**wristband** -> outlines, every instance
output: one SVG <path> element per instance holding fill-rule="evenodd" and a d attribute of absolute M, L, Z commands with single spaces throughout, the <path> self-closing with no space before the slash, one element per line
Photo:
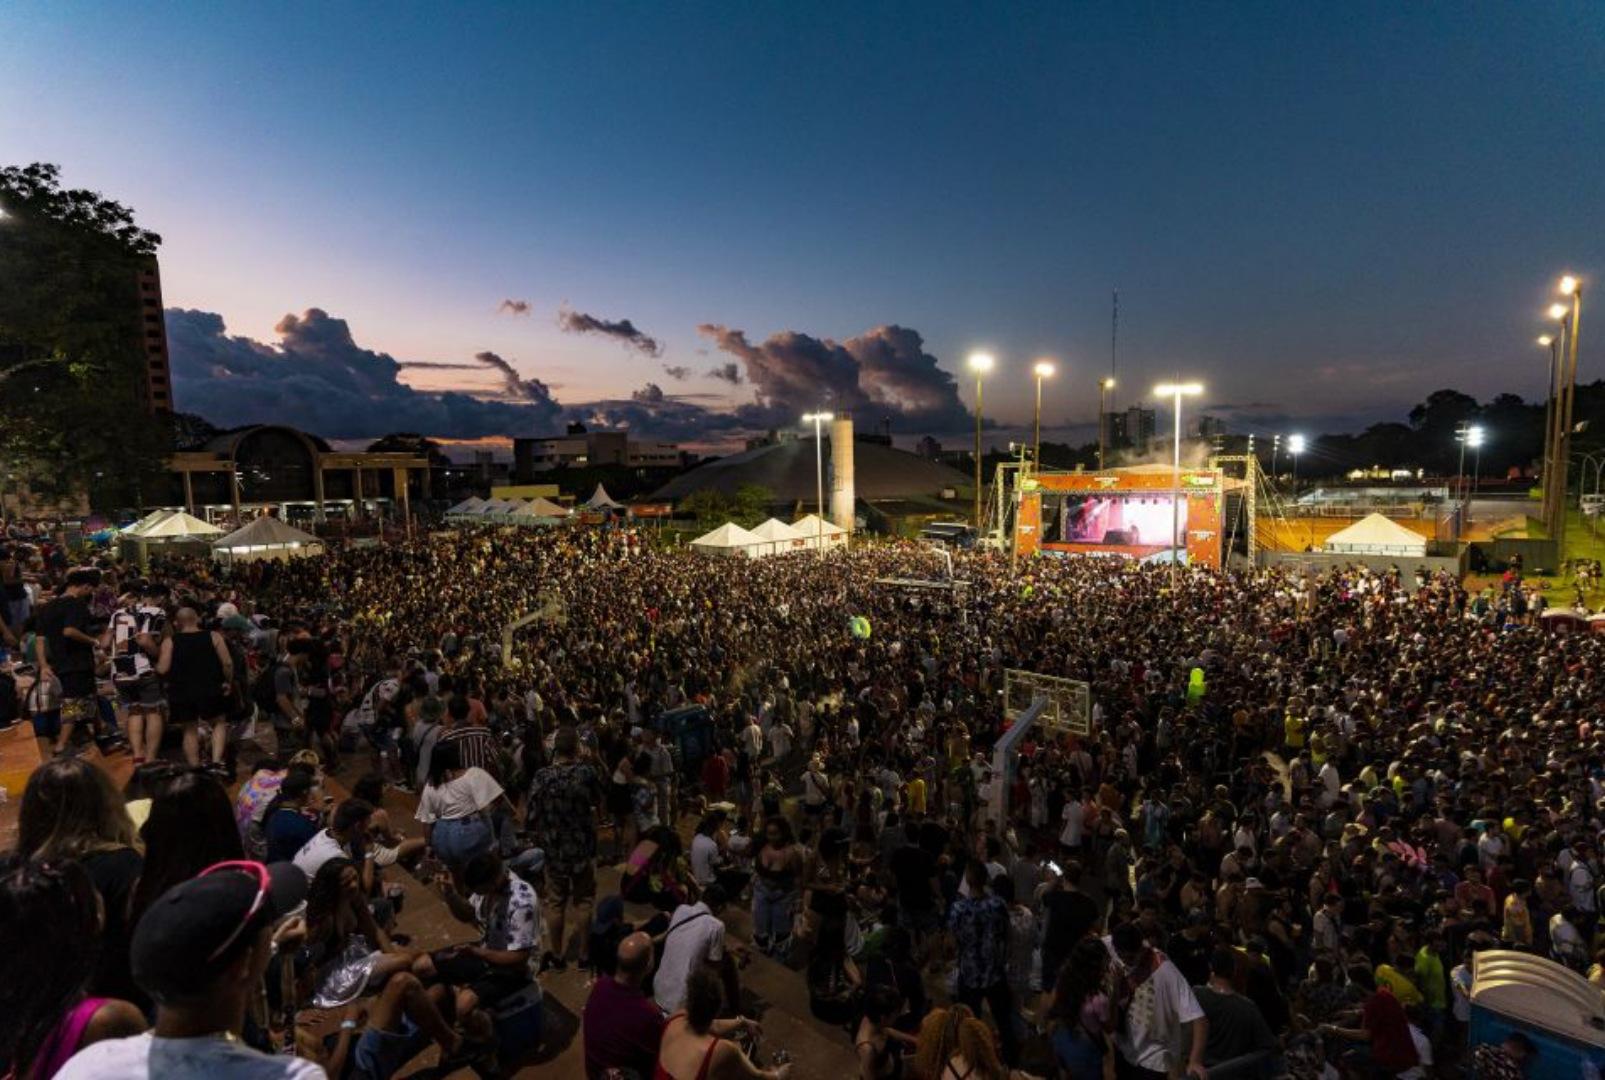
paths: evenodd
<path fill-rule="evenodd" d="M 340 1025 L 341 1029 L 347 1031 L 354 1031 L 358 1026 L 357 1022 L 353 1019 L 344 1019 Z"/>

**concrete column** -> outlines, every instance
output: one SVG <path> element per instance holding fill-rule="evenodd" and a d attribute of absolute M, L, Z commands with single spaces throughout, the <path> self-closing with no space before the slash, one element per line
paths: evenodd
<path fill-rule="evenodd" d="M 182 474 L 183 478 L 183 487 L 186 512 L 193 516 L 195 512 L 195 507 L 193 491 L 192 474 L 191 470 L 185 469 Z"/>
<path fill-rule="evenodd" d="M 324 471 L 320 460 L 315 465 L 313 474 L 314 488 L 314 498 L 316 502 L 314 521 L 320 524 L 325 521 L 324 505 L 325 499 L 325 480 Z"/>
<path fill-rule="evenodd" d="M 241 519 L 240 488 L 238 474 L 232 462 L 229 471 L 230 497 L 236 526 L 240 525 Z"/>
<path fill-rule="evenodd" d="M 404 466 L 393 468 L 393 479 L 394 493 L 402 514 L 408 539 L 412 537 L 412 524 L 410 510 L 409 469 Z"/>
<path fill-rule="evenodd" d="M 364 491 L 364 471 L 361 466 L 356 466 L 355 471 L 354 483 L 355 489 L 355 502 L 356 520 L 365 520 Z"/>

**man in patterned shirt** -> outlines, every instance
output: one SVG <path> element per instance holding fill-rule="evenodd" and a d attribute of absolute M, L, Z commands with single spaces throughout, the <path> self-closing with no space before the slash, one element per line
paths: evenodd
<path fill-rule="evenodd" d="M 453 888 L 449 875 L 441 875 L 441 894 L 455 917 L 481 930 L 481 943 L 450 947 L 420 958 L 413 971 L 423 976 L 437 976 L 455 988 L 456 1015 L 464 1021 L 466 1029 L 481 1038 L 490 1032 L 488 1017 L 474 1015 L 476 1008 L 492 1008 L 519 994 L 529 994 L 537 1004 L 542 998 L 533 972 L 541 933 L 540 903 L 533 887 L 509 871 L 494 851 L 478 854 L 467 863 L 462 874 L 470 895 L 466 898 Z"/>
<path fill-rule="evenodd" d="M 1007 906 L 999 897 L 989 894 L 986 865 L 974 858 L 966 865 L 965 875 L 969 896 L 956 899 L 949 913 L 949 926 L 953 933 L 958 955 L 956 997 L 979 1016 L 983 999 L 990 1004 L 1000 1033 L 1004 1061 L 1011 1066 L 1018 1063 L 1017 1039 L 1013 1024 L 1014 1005 L 1007 977 L 1009 918 Z"/>
<path fill-rule="evenodd" d="M 596 809 L 603 805 L 603 787 L 593 764 L 579 760 L 579 738 L 574 726 L 563 726 L 555 734 L 552 764 L 536 772 L 531 782 L 527 820 L 545 854 L 548 914 L 551 930 L 544 966 L 561 971 L 566 967 L 564 941 L 565 915 L 567 907 L 575 908 L 580 935 L 589 924 L 589 912 L 595 893 L 595 860 L 597 848 Z"/>

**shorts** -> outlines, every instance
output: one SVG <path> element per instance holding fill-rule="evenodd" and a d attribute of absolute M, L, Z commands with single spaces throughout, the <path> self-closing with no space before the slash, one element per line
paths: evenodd
<path fill-rule="evenodd" d="M 456 987 L 472 990 L 480 1006 L 489 1008 L 527 989 L 532 981 L 526 970 L 512 971 L 494 969 L 481 958 L 460 951 L 444 950 L 430 955 L 436 972 L 443 981 Z"/>
<path fill-rule="evenodd" d="M 555 906 L 586 903 L 593 900 L 596 892 L 595 865 L 588 861 L 580 867 L 562 868 L 550 863 L 546 867 L 546 899 Z"/>
<path fill-rule="evenodd" d="M 131 682 L 115 682 L 118 702 L 126 708 L 138 708 L 144 710 L 159 708 L 165 701 L 160 679 L 153 674 L 147 674 Z"/>
<path fill-rule="evenodd" d="M 169 705 L 169 715 L 171 722 L 181 725 L 196 723 L 203 720 L 211 721 L 224 718 L 229 711 L 227 700 L 220 696 L 202 701 L 172 701 Z"/>
<path fill-rule="evenodd" d="M 490 824 L 481 817 L 476 815 L 467 818 L 455 819 L 442 819 L 434 823 L 430 836 L 430 844 L 437 856 L 451 868 L 460 869 L 476 856 L 495 849 L 495 838 Z"/>
<path fill-rule="evenodd" d="M 402 1031 L 394 1032 L 370 1028 L 363 1032 L 354 1049 L 352 1060 L 357 1076 L 374 1080 L 388 1080 L 432 1044 L 432 1038 L 405 1015 L 401 1020 Z"/>

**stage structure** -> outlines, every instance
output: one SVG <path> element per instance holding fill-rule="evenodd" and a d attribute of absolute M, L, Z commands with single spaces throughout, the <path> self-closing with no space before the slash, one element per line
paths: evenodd
<path fill-rule="evenodd" d="M 995 744 L 992 764 L 993 782 L 989 802 L 992 819 L 1001 826 L 1008 820 L 1010 792 L 1018 767 L 1018 747 L 1033 728 L 1052 741 L 1066 736 L 1083 737 L 1090 734 L 1092 722 L 1090 685 L 1085 682 L 1016 669 L 1005 669 L 1003 700 L 1004 716 L 1011 726 Z"/>
<path fill-rule="evenodd" d="M 1168 559 L 1171 547 L 1172 502 L 1179 497 L 1183 559 L 1188 563 L 1220 568 L 1225 547 L 1222 527 L 1228 482 L 1219 468 L 1174 469 L 1168 465 L 1151 465 L 1084 473 L 1036 473 L 1016 486 L 1014 534 L 1014 554 L 1030 556 L 1039 552 L 1118 555 L 1141 559 Z"/>

